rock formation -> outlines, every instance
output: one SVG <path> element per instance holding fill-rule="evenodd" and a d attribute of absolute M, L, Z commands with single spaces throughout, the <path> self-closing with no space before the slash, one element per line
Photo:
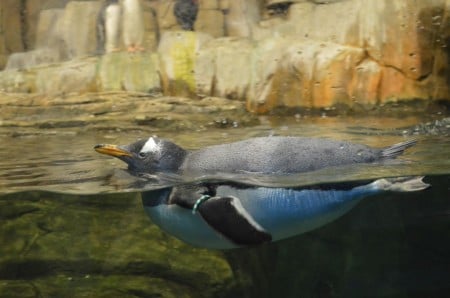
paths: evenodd
<path fill-rule="evenodd" d="M 142 0 L 145 23 L 144 48 L 153 53 L 126 57 L 124 52 L 93 59 L 88 57 L 96 54 L 95 21 L 103 1 L 4 0 L 0 4 L 0 66 L 7 67 L 0 74 L 0 89 L 9 92 L 77 92 L 110 90 L 147 91 L 161 89 L 166 95 L 216 96 L 247 101 L 248 110 L 260 113 L 268 112 L 278 107 L 298 107 L 319 108 L 340 105 L 349 106 L 371 106 L 391 101 L 416 99 L 427 100 L 450 99 L 450 86 L 450 4 L 450 0 L 414 1 L 399 0 L 293 1 L 269 0 L 234 1 L 224 0 L 200 0 L 194 32 L 182 31 L 173 14 L 175 1 Z M 80 68 L 81 73 L 65 75 L 67 85 L 60 88 L 43 88 L 37 79 L 52 72 L 48 68 L 67 73 L 67 68 L 81 64 L 93 63 L 92 67 Z M 78 84 L 71 83 L 73 77 Z"/>

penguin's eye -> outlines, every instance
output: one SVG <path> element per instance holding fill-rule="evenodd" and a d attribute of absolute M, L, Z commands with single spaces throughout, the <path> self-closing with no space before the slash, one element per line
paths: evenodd
<path fill-rule="evenodd" d="M 145 152 L 139 152 L 138 155 L 140 158 L 145 158 L 147 155 L 147 153 Z"/>

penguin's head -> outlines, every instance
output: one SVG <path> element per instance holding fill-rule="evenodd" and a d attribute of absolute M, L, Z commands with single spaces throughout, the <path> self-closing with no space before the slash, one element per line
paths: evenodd
<path fill-rule="evenodd" d="M 100 153 L 116 157 L 128 164 L 128 169 L 135 173 L 175 172 L 179 169 L 187 153 L 187 151 L 175 144 L 167 140 L 155 137 L 151 137 L 147 139 L 142 139 L 128 145 L 123 145 L 99 144 L 94 147 L 95 150 Z"/>

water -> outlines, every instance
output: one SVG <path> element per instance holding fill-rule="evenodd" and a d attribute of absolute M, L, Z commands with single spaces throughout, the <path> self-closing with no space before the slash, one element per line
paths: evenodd
<path fill-rule="evenodd" d="M 284 181 L 276 180 L 277 184 L 298 185 L 402 175 L 448 174 L 450 163 L 449 155 L 450 149 L 450 120 L 442 116 L 424 117 L 381 118 L 376 116 L 368 117 L 312 117 L 300 118 L 292 116 L 285 119 L 278 117 L 261 117 L 261 124 L 249 127 L 221 129 L 207 129 L 181 132 L 157 129 L 156 133 L 161 137 L 167 138 L 186 148 L 192 149 L 215 144 L 235 141 L 258 136 L 281 135 L 331 138 L 366 144 L 375 147 L 383 147 L 412 138 L 418 139 L 419 144 L 409 150 L 400 163 L 351 167 L 327 170 L 291 177 Z M 116 159 L 100 155 L 93 150 L 94 145 L 101 143 L 126 144 L 133 142 L 138 138 L 146 138 L 156 132 L 149 127 L 135 126 L 123 131 L 99 131 L 74 128 L 70 129 L 49 129 L 27 134 L 25 129 L 21 128 L 20 134 L 11 134 L 8 128 L 0 127 L 0 135 L 5 146 L 0 147 L 0 193 L 30 190 L 40 190 L 80 194 L 91 194 L 142 190 L 133 186 L 135 178 L 127 176 L 125 164 Z M 268 182 L 263 176 L 261 183 Z"/>
<path fill-rule="evenodd" d="M 342 218 L 315 231 L 273 244 L 224 252 L 194 248 L 164 233 L 145 216 L 139 195 L 140 189 L 156 189 L 162 185 L 136 183 L 136 179 L 128 175 L 122 162 L 96 153 L 92 147 L 99 143 L 125 144 L 154 133 L 151 127 L 136 126 L 123 131 L 82 128 L 41 129 L 25 128 L 11 134 L 11 129 L 0 127 L 3 144 L 0 148 L 0 252 L 0 297 L 54 297 L 367 297 L 444 297 L 450 294 L 450 243 L 449 239 L 450 216 L 450 124 L 444 114 L 437 115 L 394 117 L 307 116 L 262 117 L 259 124 L 250 127 L 208 128 L 190 131 L 154 130 L 161 137 L 168 138 L 187 148 L 194 148 L 258 136 L 281 135 L 329 137 L 381 147 L 415 137 L 420 142 L 395 163 L 339 168 L 282 178 L 241 176 L 240 181 L 272 186 L 303 185 L 373 179 L 378 177 L 406 175 L 425 175 L 432 188 L 423 192 L 380 196 L 365 200 Z"/>

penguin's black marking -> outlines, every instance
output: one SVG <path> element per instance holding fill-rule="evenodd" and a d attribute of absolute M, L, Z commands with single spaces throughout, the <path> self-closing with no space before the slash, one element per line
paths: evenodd
<path fill-rule="evenodd" d="M 199 205 L 198 209 L 201 215 L 210 226 L 233 242 L 238 245 L 254 245 L 272 241 L 272 236 L 259 225 L 244 209 L 238 198 L 230 196 L 231 197 L 212 197 L 200 205 Z"/>
<path fill-rule="evenodd" d="M 196 20 L 198 12 L 198 0 L 177 0 L 175 3 L 173 12 L 179 25 L 181 26 L 183 30 L 194 31 L 194 24 Z"/>
<path fill-rule="evenodd" d="M 243 207 L 239 199 L 232 196 L 226 197 L 215 196 L 217 185 L 211 184 L 204 184 L 198 185 L 195 184 L 191 185 L 185 185 L 174 187 L 171 193 L 167 194 L 167 201 L 163 204 L 174 204 L 189 210 L 196 210 L 209 225 L 218 232 L 237 245 L 253 245 L 271 241 L 271 235 L 261 227 Z M 164 203 L 160 201 L 154 202 L 153 206 Z M 151 202 L 147 201 L 145 205 L 150 206 Z M 207 197 L 200 202 L 205 195 Z M 249 186 L 245 189 L 251 189 Z M 161 194 L 156 196 L 160 198 Z"/>

